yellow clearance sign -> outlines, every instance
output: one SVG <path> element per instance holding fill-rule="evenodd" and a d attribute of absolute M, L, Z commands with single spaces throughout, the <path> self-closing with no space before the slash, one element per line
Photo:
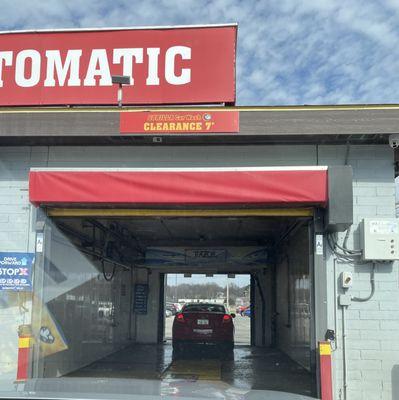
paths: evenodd
<path fill-rule="evenodd" d="M 120 117 L 120 132 L 123 134 L 158 134 L 213 133 L 234 133 L 239 132 L 239 111 L 181 111 L 159 112 L 146 112 L 121 112 Z"/>

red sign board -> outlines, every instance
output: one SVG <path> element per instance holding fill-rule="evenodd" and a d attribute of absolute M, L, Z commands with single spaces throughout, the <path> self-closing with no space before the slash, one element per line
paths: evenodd
<path fill-rule="evenodd" d="M 120 132 L 125 134 L 130 133 L 159 134 L 170 133 L 174 134 L 185 133 L 230 133 L 239 132 L 239 111 L 177 111 L 143 112 L 122 112 L 120 115 Z"/>
<path fill-rule="evenodd" d="M 237 25 L 232 25 L 220 26 L 168 28 L 54 32 L 0 33 L 0 106 L 41 105 L 104 105 L 117 103 L 117 87 L 110 82 L 113 75 L 127 75 L 131 77 L 131 83 L 123 88 L 123 105 L 151 104 L 235 103 L 235 62 Z"/>

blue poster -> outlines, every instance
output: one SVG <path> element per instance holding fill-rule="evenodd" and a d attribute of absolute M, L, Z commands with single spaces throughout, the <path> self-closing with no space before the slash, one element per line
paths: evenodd
<path fill-rule="evenodd" d="M 19 291 L 32 291 L 32 272 L 34 261 L 34 253 L 0 252 L 0 290 Z"/>
<path fill-rule="evenodd" d="M 147 314 L 147 310 L 148 294 L 149 288 L 148 284 L 136 284 L 135 286 L 134 299 L 134 310 L 137 314 L 141 314 L 143 315 Z"/>

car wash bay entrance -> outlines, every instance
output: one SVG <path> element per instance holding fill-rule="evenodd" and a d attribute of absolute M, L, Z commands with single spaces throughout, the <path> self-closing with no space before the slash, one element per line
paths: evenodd
<path fill-rule="evenodd" d="M 30 187 L 31 201 L 40 206 L 37 223 L 37 258 L 35 274 L 35 294 L 32 330 L 40 335 L 32 355 L 32 373 L 33 377 L 83 376 L 158 379 L 196 379 L 215 380 L 244 389 L 270 389 L 311 395 L 316 393 L 317 364 L 315 351 L 316 345 L 314 255 L 315 216 L 326 201 L 326 168 L 289 170 L 270 177 L 270 171 L 194 171 L 123 171 L 64 171 L 44 170 L 31 172 Z M 251 346 L 236 346 L 232 355 L 220 353 L 214 347 L 174 359 L 171 346 L 163 342 L 164 304 L 164 278 L 166 273 L 251 274 Z M 206 263 L 195 255 L 201 250 L 218 250 L 216 259 Z M 282 191 L 285 197 L 285 204 L 275 199 Z M 293 184 L 288 187 L 280 180 L 286 176 Z M 311 191 L 304 191 L 304 186 L 312 186 Z"/>

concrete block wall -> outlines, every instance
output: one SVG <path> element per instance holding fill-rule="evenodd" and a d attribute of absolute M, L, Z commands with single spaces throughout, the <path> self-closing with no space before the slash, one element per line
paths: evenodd
<path fill-rule="evenodd" d="M 379 399 L 394 400 L 399 398 L 399 337 L 396 332 L 399 327 L 399 287 L 398 262 L 387 264 L 377 264 L 375 273 L 376 293 L 370 301 L 362 303 L 354 302 L 349 306 L 346 313 L 347 339 L 347 367 L 348 371 L 347 392 L 347 400 Z M 359 224 L 364 217 L 395 217 L 395 193 L 393 151 L 387 146 L 351 146 L 347 163 L 352 165 L 354 173 L 353 187 L 354 195 L 354 222 L 348 242 L 349 248 L 359 248 Z M 343 293 L 338 286 L 338 277 L 343 270 L 353 272 L 353 287 L 348 291 L 352 296 L 367 297 L 370 293 L 370 277 L 371 265 L 356 265 L 337 262 L 327 247 L 326 253 L 329 282 L 337 281 L 337 293 Z M 342 310 L 338 307 L 334 308 L 334 285 L 327 287 L 330 307 L 329 322 L 331 329 L 336 329 L 338 348 L 333 352 L 335 387 L 335 399 L 344 399 L 342 345 Z M 319 146 L 319 164 L 334 165 L 343 163 L 347 154 L 345 146 Z M 345 234 L 339 234 L 341 244 Z"/>
<path fill-rule="evenodd" d="M 34 208 L 29 205 L 27 197 L 28 185 L 28 171 L 30 167 L 172 167 L 227 166 L 344 165 L 347 154 L 346 146 L 324 145 L 301 145 L 289 146 L 257 145 L 253 146 L 217 146 L 89 147 L 2 147 L 0 155 L 0 251 L 33 251 L 34 235 L 32 225 L 35 215 Z M 372 398 L 393 400 L 399 397 L 394 381 L 398 368 L 398 316 L 399 308 L 398 265 L 392 267 L 378 266 L 376 276 L 377 289 L 374 298 L 367 303 L 352 305 L 348 311 L 349 369 L 348 400 Z M 348 244 L 354 247 L 359 246 L 358 223 L 365 216 L 395 217 L 393 150 L 386 145 L 357 145 L 350 148 L 347 163 L 354 167 L 354 225 Z M 328 296 L 328 316 L 330 328 L 335 328 L 335 314 L 337 318 L 338 348 L 334 353 L 334 374 L 336 399 L 342 398 L 342 363 L 340 329 L 340 311 L 335 307 L 334 284 L 327 286 Z M 336 266 L 336 274 L 345 269 L 354 272 L 353 294 L 363 296 L 369 294 L 368 268 L 340 264 Z M 15 356 L 8 352 L 0 351 L 0 371 L 7 365 L 11 375 L 15 375 Z M 16 346 L 16 323 L 6 322 L 10 347 Z M 327 249 L 326 254 L 329 282 L 334 283 L 334 258 Z M 4 310 L 0 308 L 0 321 L 5 319 Z"/>
<path fill-rule="evenodd" d="M 44 167 L 47 162 L 48 148 L 42 147 L 0 147 L 0 252 L 33 252 L 35 239 L 33 225 L 36 217 L 35 208 L 28 203 L 28 171 L 31 166 Z M 10 388 L 14 387 L 12 383 L 16 376 L 18 340 L 18 326 L 22 324 L 29 324 L 31 320 L 31 294 L 8 293 L 0 291 L 0 331 L 2 335 L 0 342 L 0 374 L 3 382 L 10 382 Z M 19 304 L 24 305 L 22 309 Z"/>

